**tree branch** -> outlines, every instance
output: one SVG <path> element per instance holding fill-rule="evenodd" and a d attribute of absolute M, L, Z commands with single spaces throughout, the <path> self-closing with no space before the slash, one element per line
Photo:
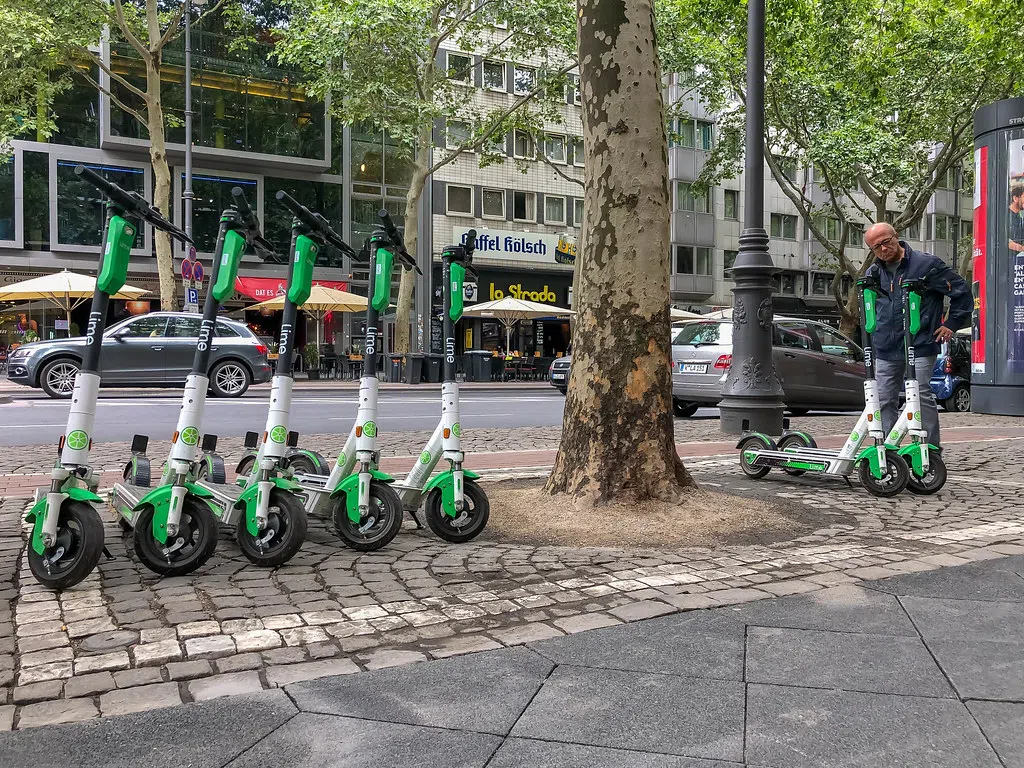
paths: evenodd
<path fill-rule="evenodd" d="M 564 180 L 578 185 L 582 188 L 584 185 L 584 181 L 569 175 L 556 164 L 548 158 L 542 147 L 541 150 L 536 157 L 550 167 L 559 176 Z"/>
<path fill-rule="evenodd" d="M 89 73 L 79 70 L 78 74 L 82 77 L 92 86 L 102 93 L 108 96 L 116 106 L 136 119 L 143 126 L 147 126 L 147 120 L 140 112 L 126 105 L 115 95 L 108 89 L 101 86 Z"/>
<path fill-rule="evenodd" d="M 186 2 L 182 2 L 181 7 L 182 11 L 178 14 L 178 18 L 168 27 L 160 41 L 160 48 L 161 50 L 183 33 L 184 27 L 179 27 L 178 22 L 183 15 L 183 11 Z M 219 10 L 228 0 L 219 0 L 213 6 L 202 13 L 192 22 L 193 26 L 199 26 L 206 18 Z"/>
<path fill-rule="evenodd" d="M 178 27 L 184 15 L 186 8 L 190 3 L 186 0 L 180 0 L 178 8 L 169 23 L 167 28 L 156 43 L 153 52 L 154 54 L 162 51 L 165 46 L 179 34 Z"/>
<path fill-rule="evenodd" d="M 148 61 L 150 56 L 148 49 L 134 33 L 130 28 L 125 19 L 122 0 L 114 0 L 115 13 L 118 26 L 121 32 L 130 45 L 143 57 L 144 61 Z"/>
<path fill-rule="evenodd" d="M 103 71 L 111 78 L 115 80 L 123 86 L 130 92 L 143 99 L 145 98 L 145 92 L 134 85 L 122 76 L 112 71 L 112 69 L 105 64 L 100 56 L 88 49 L 83 47 L 79 49 Z"/>

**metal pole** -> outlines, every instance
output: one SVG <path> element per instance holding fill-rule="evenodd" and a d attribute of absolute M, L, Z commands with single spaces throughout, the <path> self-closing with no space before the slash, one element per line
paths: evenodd
<path fill-rule="evenodd" d="M 191 85 L 192 78 L 191 61 L 191 28 L 192 0 L 186 0 L 185 17 L 185 166 L 185 178 L 183 195 L 184 205 L 184 231 L 191 237 L 193 233 L 192 225 L 193 211 L 192 158 L 193 120 Z"/>
<path fill-rule="evenodd" d="M 771 277 L 779 271 L 774 265 L 768 248 L 769 238 L 764 229 L 764 73 L 765 69 L 764 40 L 765 31 L 764 0 L 748 0 L 748 11 L 744 226 L 734 267 L 733 348 L 732 364 L 723 387 L 723 398 L 719 405 L 721 431 L 738 435 L 744 428 L 776 435 L 781 434 L 783 413 L 782 390 L 772 361 L 772 328 L 773 314 Z"/>

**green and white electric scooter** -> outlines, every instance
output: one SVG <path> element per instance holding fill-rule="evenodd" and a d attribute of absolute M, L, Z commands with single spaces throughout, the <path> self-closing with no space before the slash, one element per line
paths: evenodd
<path fill-rule="evenodd" d="M 907 488 L 914 494 L 929 495 L 938 492 L 945 484 L 947 477 L 946 467 L 936 446 L 928 444 L 928 435 L 922 424 L 921 411 L 920 385 L 916 377 L 916 354 L 912 339 L 921 329 L 921 304 L 925 283 L 925 279 L 907 280 L 902 283 L 903 293 L 904 344 L 905 355 L 904 404 L 891 431 L 885 439 L 889 450 L 897 452 L 909 465 L 910 474 Z M 909 434 L 910 443 L 901 447 L 901 443 Z"/>
<path fill-rule="evenodd" d="M 470 229 L 464 245 L 447 246 L 442 252 L 443 314 L 444 359 L 442 365 L 441 418 L 418 460 L 402 483 L 395 484 L 405 509 L 413 515 L 422 503 L 429 528 L 440 538 L 459 543 L 471 540 L 485 528 L 489 515 L 489 503 L 485 492 L 475 481 L 480 475 L 463 468 L 464 454 L 461 444 L 462 431 L 459 412 L 459 390 L 456 378 L 455 343 L 455 325 L 462 316 L 464 298 L 463 287 L 467 272 L 475 275 L 472 264 L 476 232 Z M 430 478 L 441 457 L 449 463 L 450 468 Z"/>
<path fill-rule="evenodd" d="M 854 429 L 839 452 L 817 448 L 814 439 L 808 433 L 786 429 L 777 444 L 765 434 L 745 432 L 738 443 L 741 467 L 747 477 L 762 478 L 775 466 L 794 476 L 808 472 L 840 476 L 849 481 L 849 475 L 856 469 L 865 488 L 875 496 L 888 497 L 897 495 L 908 485 L 909 471 L 906 462 L 893 451 L 887 449 L 882 424 L 870 335 L 876 328 L 877 277 L 866 276 L 858 280 L 865 363 L 867 377 L 864 383 L 865 407 Z M 868 438 L 875 442 L 862 448 Z"/>
<path fill-rule="evenodd" d="M 211 287 L 206 297 L 192 369 L 187 379 L 176 428 L 172 437 L 170 454 L 157 487 L 149 489 L 149 462 L 145 455 L 148 437 L 136 434 L 132 448 L 133 456 L 125 470 L 125 483 L 116 483 L 111 492 L 111 503 L 120 515 L 122 524 L 134 529 L 134 549 L 139 560 L 156 573 L 171 576 L 187 574 L 202 566 L 215 551 L 218 539 L 217 520 L 221 511 L 214 502 L 212 493 L 196 482 L 200 462 L 200 440 L 207 393 L 209 386 L 208 371 L 219 305 L 234 295 L 238 266 L 248 246 L 255 245 L 260 251 L 270 251 L 270 245 L 262 238 L 258 219 L 247 203 L 241 189 L 232 188 L 233 205 L 222 212 L 214 261 L 211 270 Z M 208 435 L 202 450 L 212 454 L 216 438 Z"/>
<path fill-rule="evenodd" d="M 80 369 L 76 376 L 66 428 L 58 444 L 59 458 L 52 471 L 50 487 L 46 493 L 37 492 L 37 500 L 25 518 L 34 525 L 27 555 L 30 569 L 37 581 L 51 589 L 64 589 L 81 582 L 95 568 L 104 550 L 104 533 L 101 515 L 93 505 L 104 501 L 97 493 L 99 477 L 88 463 L 101 376 L 101 351 L 109 300 L 125 284 L 130 255 L 137 234 L 137 224 L 130 220 L 143 220 L 185 242 L 191 242 L 190 238 L 168 221 L 138 193 L 126 191 L 81 164 L 73 172 L 107 196 L 104 246 L 85 336 L 86 341 Z"/>
<path fill-rule="evenodd" d="M 290 267 L 279 341 L 279 358 L 271 389 L 269 410 L 258 451 L 247 463 L 248 471 L 240 476 L 237 485 L 211 483 L 204 464 L 199 470 L 200 484 L 213 494 L 213 500 L 223 509 L 222 522 L 231 526 L 237 514 L 237 540 L 245 556 L 255 564 L 268 567 L 284 564 L 298 551 L 304 541 L 307 527 L 307 517 L 300 488 L 292 479 L 295 457 L 291 453 L 297 434 L 288 432 L 293 384 L 293 355 L 298 307 L 308 300 L 311 291 L 314 265 L 320 249 L 326 241 L 354 258 L 357 254 L 329 225 L 321 215 L 312 212 L 281 190 L 275 196 L 294 216 L 291 232 Z M 247 445 L 259 442 L 258 433 L 247 433 Z"/>

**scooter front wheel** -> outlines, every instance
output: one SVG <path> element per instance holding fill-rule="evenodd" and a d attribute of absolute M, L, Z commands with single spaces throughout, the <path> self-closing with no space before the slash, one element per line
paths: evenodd
<path fill-rule="evenodd" d="M 753 458 L 747 456 L 747 451 L 753 451 L 774 450 L 776 446 L 768 439 L 759 435 L 753 435 L 741 440 L 739 445 L 740 455 L 740 463 L 742 471 L 749 477 L 753 479 L 758 479 L 767 475 L 770 470 L 770 466 L 755 466 L 753 463 Z"/>
<path fill-rule="evenodd" d="M 879 497 L 891 497 L 897 495 L 907 487 L 910 474 L 906 462 L 900 457 L 887 450 L 886 455 L 886 471 L 882 478 L 875 478 L 870 469 L 870 462 L 863 460 L 859 465 L 859 472 L 862 485 L 872 494 Z"/>
<path fill-rule="evenodd" d="M 333 515 L 333 520 L 337 533 L 347 546 L 358 551 L 372 551 L 382 548 L 393 540 L 401 528 L 403 517 L 403 505 L 397 493 L 389 484 L 372 479 L 369 490 L 369 511 L 357 524 L 349 518 L 344 497 L 338 499 Z"/>
<path fill-rule="evenodd" d="M 266 567 L 276 567 L 290 560 L 300 549 L 305 539 L 307 527 L 307 517 L 301 501 L 289 493 L 276 489 L 270 493 L 267 526 L 255 536 L 248 531 L 245 514 L 239 517 L 237 529 L 237 541 L 243 553 L 249 561 L 256 565 Z"/>
<path fill-rule="evenodd" d="M 46 549 L 41 556 L 30 546 L 28 550 L 28 559 L 31 572 L 39 583 L 50 589 L 65 589 L 80 583 L 93 571 L 102 556 L 104 541 L 103 523 L 98 512 L 89 504 L 68 499 L 62 504 L 59 514 L 55 546 Z"/>
<path fill-rule="evenodd" d="M 777 447 L 778 451 L 787 451 L 787 449 L 794 448 L 798 450 L 802 448 L 811 448 L 816 447 L 813 440 L 808 440 L 804 435 L 797 433 L 791 433 L 779 440 Z M 799 469 L 795 469 L 783 467 L 783 471 L 787 474 L 793 476 L 800 476 L 805 474 L 805 470 Z"/>
<path fill-rule="evenodd" d="M 438 537 L 453 543 L 463 543 L 471 540 L 481 533 L 486 525 L 489 517 L 489 501 L 483 490 L 471 479 L 464 480 L 464 508 L 454 518 L 444 513 L 442 494 L 438 489 L 430 493 L 425 504 L 425 517 L 430 528 Z"/>
<path fill-rule="evenodd" d="M 150 505 L 142 511 L 136 521 L 134 531 L 134 549 L 137 556 L 149 569 L 163 576 L 185 575 L 194 571 L 206 563 L 216 550 L 218 533 L 216 520 L 209 506 L 204 502 L 190 495 L 186 497 L 181 514 L 177 533 L 163 544 L 156 540 L 152 531 L 154 511 Z"/>
<path fill-rule="evenodd" d="M 947 469 L 940 455 L 930 451 L 929 456 L 929 468 L 927 473 L 920 477 L 915 474 L 912 467 L 908 465 L 909 475 L 907 490 L 917 495 L 930 495 L 938 492 L 945 484 L 947 477 Z"/>

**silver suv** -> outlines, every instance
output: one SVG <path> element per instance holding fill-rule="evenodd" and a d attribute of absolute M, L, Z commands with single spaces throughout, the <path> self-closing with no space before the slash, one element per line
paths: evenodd
<path fill-rule="evenodd" d="M 860 410 L 863 406 L 863 382 L 866 375 L 861 348 L 834 328 L 815 321 L 776 316 L 773 329 L 773 361 L 784 391 L 784 403 L 790 412 L 799 415 L 813 409 L 842 410 Z M 720 401 L 724 376 L 732 364 L 732 340 L 733 324 L 729 318 L 689 321 L 677 332 L 673 341 L 673 399 L 675 414 L 690 417 L 700 407 L 715 406 Z"/>
<path fill-rule="evenodd" d="M 129 318 L 112 325 L 104 334 L 101 361 L 103 386 L 182 386 L 191 371 L 201 319 L 199 314 L 158 312 Z M 267 358 L 267 347 L 242 323 L 224 318 L 217 318 L 209 372 L 211 393 L 220 397 L 238 397 L 246 391 L 251 383 L 262 383 L 270 380 L 272 373 Z M 86 338 L 77 337 L 30 343 L 19 347 L 9 357 L 8 378 L 12 382 L 42 389 L 52 398 L 70 398 Z"/>

